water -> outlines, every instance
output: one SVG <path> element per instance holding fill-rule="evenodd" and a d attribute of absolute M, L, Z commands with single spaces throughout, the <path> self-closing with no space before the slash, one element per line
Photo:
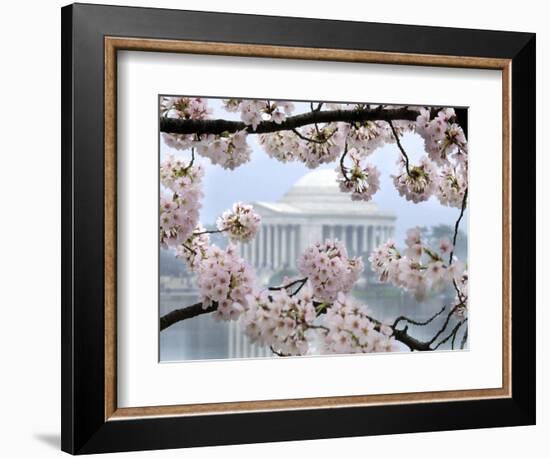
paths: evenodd
<path fill-rule="evenodd" d="M 217 322 L 211 315 L 207 314 L 178 322 L 160 333 L 160 361 L 175 361 L 213 359 L 224 359 L 229 357 L 229 324 L 225 322 Z M 446 318 L 449 308 L 452 304 L 453 296 L 451 291 L 447 291 L 443 294 L 431 297 L 424 301 L 418 302 L 409 294 L 392 287 L 382 286 L 374 286 L 365 291 L 358 291 L 354 294 L 360 302 L 369 306 L 372 316 L 382 321 L 393 323 L 396 317 L 403 315 L 418 321 L 426 321 L 441 309 L 443 305 L 447 305 L 447 309 L 431 323 L 425 326 L 419 326 L 409 325 L 408 333 L 420 341 L 428 341 L 438 332 Z M 178 308 L 197 302 L 198 298 L 194 293 L 165 293 L 161 295 L 161 315 Z M 458 321 L 452 317 L 446 330 L 436 342 L 448 335 Z M 455 349 L 460 348 L 463 332 L 467 329 L 465 324 L 458 333 L 455 343 Z M 445 344 L 438 348 L 441 350 L 451 350 L 451 339 Z"/>

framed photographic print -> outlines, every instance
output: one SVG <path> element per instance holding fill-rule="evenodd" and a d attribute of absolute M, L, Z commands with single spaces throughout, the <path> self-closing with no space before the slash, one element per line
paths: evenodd
<path fill-rule="evenodd" d="M 535 424 L 535 34 L 77 4 L 62 8 L 63 215 L 62 392 L 62 450 L 75 454 Z"/>

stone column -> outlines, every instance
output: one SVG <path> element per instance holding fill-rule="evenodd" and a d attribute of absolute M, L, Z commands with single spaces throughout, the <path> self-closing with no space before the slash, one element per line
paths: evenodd
<path fill-rule="evenodd" d="M 374 226 L 372 225 L 370 225 L 368 229 L 369 229 L 369 251 L 375 250 L 374 249 Z"/>
<path fill-rule="evenodd" d="M 283 225 L 282 227 L 281 225 L 281 267 L 284 267 L 287 263 L 288 238 L 288 227 L 287 225 Z"/>
<path fill-rule="evenodd" d="M 290 224 L 289 229 L 289 256 L 288 263 L 290 267 L 292 267 L 294 263 L 295 253 L 295 226 Z"/>
<path fill-rule="evenodd" d="M 274 258 L 274 263 L 273 265 L 274 269 L 278 269 L 280 266 L 280 240 L 279 225 L 274 225 L 274 242 L 273 246 Z"/>
<path fill-rule="evenodd" d="M 257 266 L 259 268 L 261 268 L 263 264 L 264 253 L 263 252 L 263 245 L 264 239 L 263 234 L 264 228 L 262 225 L 256 236 L 257 240 L 258 249 Z"/>
<path fill-rule="evenodd" d="M 357 230 L 357 226 L 352 225 L 354 226 L 351 226 L 351 232 L 350 236 L 351 240 L 350 241 L 350 251 L 349 255 L 354 256 L 358 254 L 358 249 Z"/>
<path fill-rule="evenodd" d="M 266 229 L 266 256 L 265 263 L 268 268 L 271 267 L 272 261 L 271 245 L 272 239 L 271 241 L 272 235 L 272 226 L 267 224 Z"/>

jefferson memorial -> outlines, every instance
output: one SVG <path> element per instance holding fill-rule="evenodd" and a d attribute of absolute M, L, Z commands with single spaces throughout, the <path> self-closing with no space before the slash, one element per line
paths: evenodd
<path fill-rule="evenodd" d="M 380 210 L 374 202 L 352 201 L 350 195 L 340 191 L 336 179 L 337 173 L 332 169 L 319 169 L 302 176 L 287 193 L 278 202 L 253 202 L 254 209 L 262 218 L 261 228 L 253 242 L 240 245 L 241 255 L 260 273 L 274 272 L 284 269 L 295 269 L 298 256 L 311 244 L 328 239 L 339 239 L 345 243 L 349 256 L 364 256 L 365 261 L 372 249 L 387 239 L 393 236 L 396 217 L 393 213 Z"/>
<path fill-rule="evenodd" d="M 252 202 L 254 209 L 262 218 L 261 228 L 254 240 L 250 243 L 240 245 L 241 256 L 253 266 L 262 282 L 267 284 L 272 276 L 280 272 L 295 271 L 297 258 L 310 244 L 327 239 L 338 239 L 344 242 L 349 256 L 362 256 L 365 263 L 364 276 L 371 274 L 367 259 L 371 251 L 394 234 L 396 217 L 393 213 L 380 210 L 374 202 L 352 201 L 350 195 L 339 190 L 334 169 L 319 169 L 304 175 L 278 202 Z M 267 348 L 251 344 L 240 328 L 239 322 L 230 322 L 228 332 L 228 358 L 272 357 L 271 351 Z"/>

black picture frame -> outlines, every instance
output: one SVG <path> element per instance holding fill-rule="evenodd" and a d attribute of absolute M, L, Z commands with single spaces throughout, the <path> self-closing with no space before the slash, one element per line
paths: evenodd
<path fill-rule="evenodd" d="M 535 424 L 535 256 L 524 255 L 535 253 L 535 34 L 524 33 L 263 16 L 79 4 L 62 8 L 62 396 L 62 450 L 76 454 L 294 440 L 525 425 Z M 373 51 L 382 52 L 511 59 L 512 225 L 512 381 L 512 396 L 508 398 L 299 410 L 110 420 L 105 420 L 104 224 L 104 40 L 106 36 L 130 37 Z"/>

